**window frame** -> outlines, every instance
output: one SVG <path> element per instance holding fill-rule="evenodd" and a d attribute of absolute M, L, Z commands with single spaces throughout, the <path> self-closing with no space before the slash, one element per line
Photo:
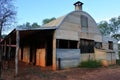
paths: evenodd
<path fill-rule="evenodd" d="M 94 40 L 84 39 L 80 39 L 80 46 L 81 54 L 90 53 L 94 53 Z"/>
<path fill-rule="evenodd" d="M 78 42 L 79 41 L 71 40 L 59 39 L 56 39 L 56 48 L 63 49 L 79 49 L 77 48 Z M 64 44 L 65 41 L 67 45 Z"/>
<path fill-rule="evenodd" d="M 113 41 L 108 41 L 108 49 L 113 50 Z"/>
<path fill-rule="evenodd" d="M 84 16 L 86 15 L 82 15 L 80 16 L 81 20 L 81 27 L 84 28 L 88 28 L 88 17 Z"/>
<path fill-rule="evenodd" d="M 95 48 L 98 49 L 102 49 L 102 42 L 95 42 Z"/>

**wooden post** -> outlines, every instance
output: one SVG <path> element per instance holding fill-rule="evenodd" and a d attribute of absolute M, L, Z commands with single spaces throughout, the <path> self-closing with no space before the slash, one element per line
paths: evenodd
<path fill-rule="evenodd" d="M 8 69 L 9 67 L 9 63 L 10 57 L 11 45 L 10 47 L 11 43 L 11 38 L 9 38 L 9 44 L 8 55 Z"/>
<path fill-rule="evenodd" d="M 11 43 L 11 38 L 9 38 L 9 46 L 8 55 L 9 59 L 10 57 L 11 45 L 10 47 Z"/>
<path fill-rule="evenodd" d="M 6 42 L 5 40 L 4 47 L 4 52 L 3 56 L 7 55 L 6 54 Z"/>
<path fill-rule="evenodd" d="M 1 50 L 0 50 L 0 80 L 2 80 L 2 75 L 1 77 L 2 73 L 2 54 Z M 0 48 L 1 49 L 1 48 L 2 47 L 0 43 Z"/>
<path fill-rule="evenodd" d="M 61 58 L 58 58 L 58 67 L 60 71 L 61 69 Z"/>
<path fill-rule="evenodd" d="M 16 49 L 15 62 L 15 76 L 19 75 L 18 74 L 18 58 L 19 48 L 20 40 L 20 36 L 19 31 L 16 31 Z"/>
<path fill-rule="evenodd" d="M 53 60 L 52 69 L 55 70 L 57 69 L 56 62 L 56 32 L 54 30 L 53 37 Z"/>
<path fill-rule="evenodd" d="M 111 54 L 111 66 L 112 64 L 112 52 L 110 52 Z"/>
<path fill-rule="evenodd" d="M 2 64 L 3 62 L 2 67 L 5 68 L 6 68 L 4 63 L 6 63 L 6 59 L 7 49 L 6 51 L 7 47 L 7 43 L 5 39 L 4 46 L 4 50 L 2 60 Z"/>

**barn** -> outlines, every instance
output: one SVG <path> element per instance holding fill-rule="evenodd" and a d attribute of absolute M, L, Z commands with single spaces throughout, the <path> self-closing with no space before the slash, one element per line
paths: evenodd
<path fill-rule="evenodd" d="M 18 60 L 35 65 L 43 67 L 51 66 L 53 70 L 60 69 L 69 68 L 78 66 L 79 63 L 86 60 L 93 59 L 100 60 L 104 60 L 108 61 L 109 64 L 115 64 L 118 54 L 118 48 L 117 41 L 107 36 L 107 37 L 102 35 L 99 30 L 95 21 L 88 13 L 82 10 L 83 3 L 79 1 L 74 4 L 75 8 L 75 10 L 69 13 L 64 16 L 60 17 L 53 21 L 49 22 L 49 23 L 44 25 L 40 28 L 32 29 L 17 29 L 19 28 L 14 29 L 11 33 L 7 35 L 3 41 L 2 40 L 3 48 L 2 46 L 3 56 L 5 56 L 14 57 L 17 65 Z"/>

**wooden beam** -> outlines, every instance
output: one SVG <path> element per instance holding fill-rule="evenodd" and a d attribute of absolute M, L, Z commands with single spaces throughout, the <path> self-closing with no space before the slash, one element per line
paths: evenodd
<path fill-rule="evenodd" d="M 18 56 L 19 50 L 20 40 L 20 36 L 19 31 L 16 31 L 16 49 L 15 62 L 15 76 L 19 75 L 18 74 Z"/>
<path fill-rule="evenodd" d="M 57 70 L 56 59 L 56 31 L 54 31 L 53 36 L 53 61 L 52 68 L 53 70 Z"/>

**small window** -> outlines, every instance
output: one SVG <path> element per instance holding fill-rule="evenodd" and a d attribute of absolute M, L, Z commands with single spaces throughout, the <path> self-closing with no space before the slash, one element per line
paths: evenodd
<path fill-rule="evenodd" d="M 88 28 L 88 18 L 86 16 L 82 15 L 81 16 L 81 26 L 86 28 L 87 26 Z"/>
<path fill-rule="evenodd" d="M 67 40 L 57 39 L 56 47 L 58 48 L 65 49 L 77 49 L 77 45 L 78 41 Z"/>
<path fill-rule="evenodd" d="M 80 42 L 80 47 L 81 53 L 94 53 L 94 40 L 81 39 Z"/>
<path fill-rule="evenodd" d="M 102 49 L 102 42 L 95 42 L 95 48 L 100 49 Z"/>
<path fill-rule="evenodd" d="M 108 41 L 108 45 L 109 49 L 113 50 L 113 42 L 112 41 Z"/>

